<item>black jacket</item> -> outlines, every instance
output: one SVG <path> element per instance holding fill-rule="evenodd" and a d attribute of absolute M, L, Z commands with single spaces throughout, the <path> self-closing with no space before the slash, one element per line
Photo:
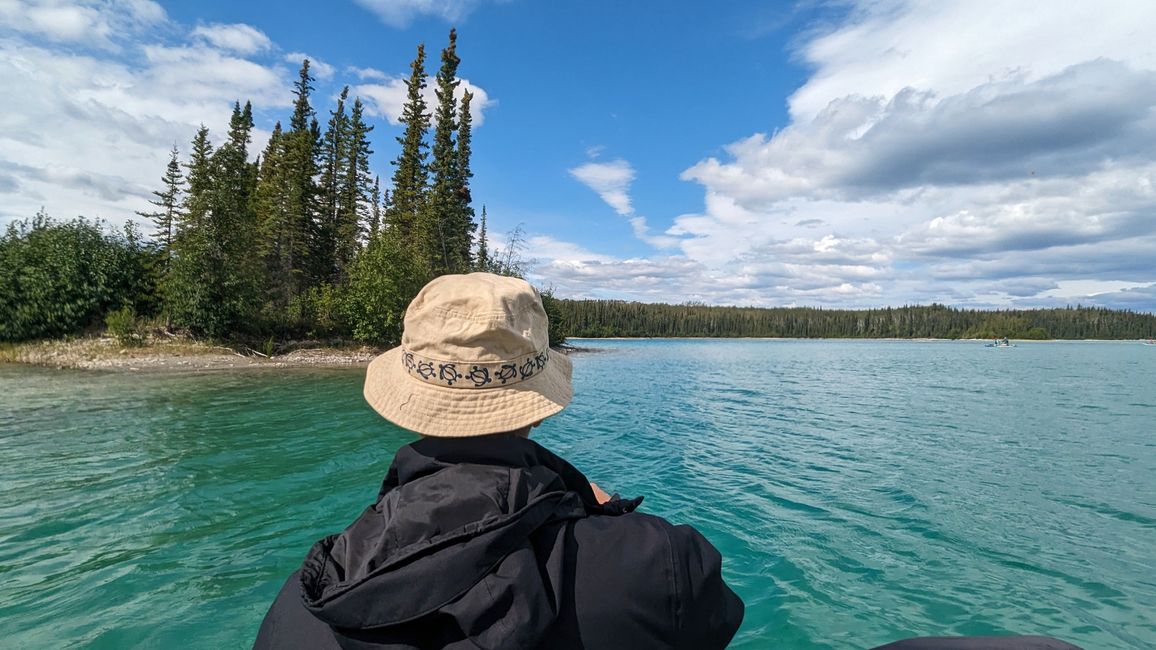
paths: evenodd
<path fill-rule="evenodd" d="M 342 533 L 321 539 L 309 552 L 300 570 L 289 578 L 261 625 L 254 648 L 588 648 L 673 648 L 704 649 L 725 647 L 743 619 L 743 604 L 722 580 L 720 554 L 697 530 L 634 511 L 641 498 L 598 505 L 586 478 L 573 466 L 532 441 L 514 438 L 425 439 L 399 449 L 376 502 Z"/>

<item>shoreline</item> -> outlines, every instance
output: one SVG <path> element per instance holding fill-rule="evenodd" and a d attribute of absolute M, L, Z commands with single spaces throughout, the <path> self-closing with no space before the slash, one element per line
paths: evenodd
<path fill-rule="evenodd" d="M 54 340 L 20 343 L 0 348 L 0 364 L 24 365 L 63 369 L 99 370 L 119 372 L 191 372 L 225 370 L 295 368 L 346 368 L 364 367 L 383 350 L 370 346 L 348 347 L 304 347 L 280 355 L 266 356 L 251 350 L 252 354 L 244 354 L 228 347 L 189 340 L 152 340 L 141 346 L 122 346 L 113 338 L 81 338 L 72 340 Z"/>

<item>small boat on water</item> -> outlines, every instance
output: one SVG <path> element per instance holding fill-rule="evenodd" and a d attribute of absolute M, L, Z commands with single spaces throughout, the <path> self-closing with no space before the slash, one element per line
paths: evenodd
<path fill-rule="evenodd" d="M 1145 342 L 1144 340 L 1144 345 L 1152 346 L 1156 346 L 1156 339 L 1149 337 Z"/>
<path fill-rule="evenodd" d="M 1001 339 L 997 339 L 993 340 L 993 342 L 985 344 L 985 347 L 992 348 L 1012 348 L 1017 346 L 1011 342 L 1006 338 Z"/>

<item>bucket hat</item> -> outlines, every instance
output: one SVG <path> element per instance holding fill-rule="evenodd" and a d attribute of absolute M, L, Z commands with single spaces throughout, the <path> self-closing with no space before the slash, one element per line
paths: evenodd
<path fill-rule="evenodd" d="M 381 416 L 404 428 L 430 437 L 466 437 L 513 431 L 560 412 L 572 400 L 571 363 L 567 356 L 550 349 L 548 342 L 548 321 L 538 292 L 525 280 L 485 273 L 440 276 L 427 284 L 411 302 L 405 314 L 401 344 L 375 358 L 368 366 L 364 390 L 365 399 Z"/>

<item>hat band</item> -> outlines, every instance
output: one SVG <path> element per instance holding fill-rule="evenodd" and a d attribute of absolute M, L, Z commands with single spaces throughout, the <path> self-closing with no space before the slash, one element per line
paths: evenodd
<path fill-rule="evenodd" d="M 539 373 L 545 368 L 549 360 L 549 349 L 533 353 L 512 361 L 502 361 L 489 363 L 444 361 L 425 358 L 403 348 L 401 358 L 402 363 L 409 375 L 425 383 L 454 388 L 479 389 L 503 387 L 518 383 Z"/>

